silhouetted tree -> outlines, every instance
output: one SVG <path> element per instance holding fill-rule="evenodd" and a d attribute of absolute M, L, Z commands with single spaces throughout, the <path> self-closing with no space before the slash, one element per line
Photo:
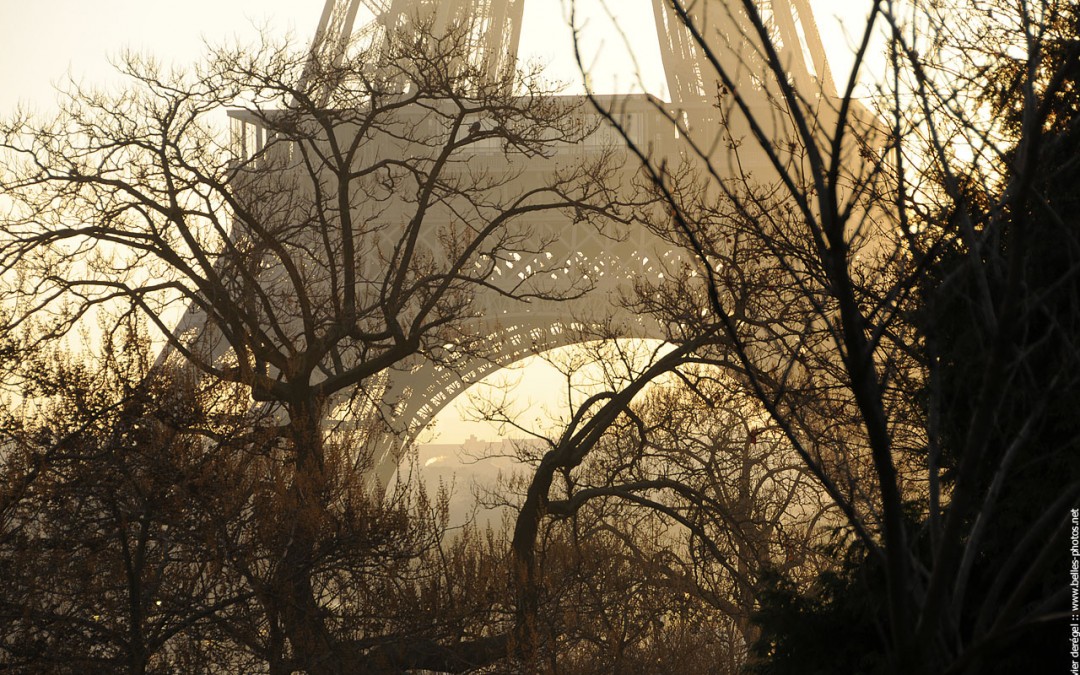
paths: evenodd
<path fill-rule="evenodd" d="M 534 269 L 501 285 L 492 279 L 496 268 L 534 246 L 532 216 L 563 211 L 585 228 L 614 213 L 614 193 L 603 183 L 613 169 L 608 155 L 595 155 L 589 165 L 545 162 L 557 145 L 575 142 L 586 132 L 533 73 L 489 72 L 465 58 L 469 37 L 455 26 L 437 34 L 422 17 L 380 47 L 330 55 L 318 63 L 306 52 L 265 44 L 253 51 L 223 50 L 190 74 L 167 73 L 151 60 L 128 56 L 121 67 L 133 84 L 116 96 L 71 88 L 55 120 L 14 119 L 0 126 L 0 143 L 5 159 L 0 185 L 14 205 L 3 217 L 0 247 L 7 335 L 21 335 L 32 354 L 99 311 L 141 315 L 167 342 L 169 360 L 199 377 L 240 387 L 265 413 L 254 434 L 265 443 L 270 485 L 254 493 L 259 564 L 244 572 L 269 618 L 255 626 L 269 631 L 262 645 L 278 672 L 300 668 L 316 674 L 364 667 L 368 662 L 461 669 L 506 652 L 507 635 L 486 635 L 478 625 L 461 629 L 447 644 L 437 631 L 428 643 L 338 615 L 338 595 L 362 570 L 329 565 L 339 536 L 389 537 L 378 517 L 339 491 L 368 475 L 387 442 L 383 385 L 391 368 L 411 368 L 417 360 L 453 361 L 451 353 L 481 353 L 484 335 L 470 333 L 474 290 L 484 287 L 510 298 L 558 299 L 584 290 L 582 279 L 560 287 Z M 223 142 L 207 117 L 230 105 L 240 147 Z M 352 424 L 335 424 L 335 409 Z"/>
<path fill-rule="evenodd" d="M 1072 99 L 1075 41 L 1053 21 L 1073 14 L 1063 3 L 1047 2 L 997 14 L 970 7 L 918 6 L 907 20 L 887 2 L 868 3 L 868 19 L 839 99 L 824 91 L 797 90 L 778 55 L 776 17 L 750 2 L 709 8 L 734 17 L 744 32 L 713 36 L 706 11 L 692 3 L 666 2 L 712 70 L 718 91 L 705 122 L 656 105 L 685 140 L 685 165 L 631 144 L 663 209 L 649 214 L 648 225 L 693 259 L 690 266 L 668 265 L 661 280 L 644 280 L 632 308 L 661 318 L 675 347 L 619 389 L 598 395 L 579 408 L 558 443 L 541 459 L 518 523 L 515 543 L 526 580 L 531 573 L 537 524 L 557 513 L 554 475 L 581 473 L 610 427 L 641 425 L 630 404 L 648 382 L 693 364 L 718 368 L 732 386 L 753 397 L 843 519 L 836 571 L 820 579 L 816 597 L 790 587 L 772 597 L 758 654 L 766 671 L 772 663 L 839 673 L 846 668 L 899 673 L 979 672 L 994 653 L 1060 616 L 1067 580 L 1050 561 L 1064 556 L 1063 534 L 1080 487 L 1067 449 L 1075 444 L 1075 426 L 1060 414 L 1076 391 L 1072 326 L 1076 316 L 1077 236 L 1066 214 L 1071 206 L 1069 136 L 1054 131 L 1075 125 L 1057 104 Z M 884 36 L 889 73 L 881 82 L 878 115 L 864 115 L 853 95 L 870 45 L 880 30 Z M 836 663 L 814 644 L 837 626 L 871 622 L 869 649 L 850 642 Z M 980 110 L 988 72 L 1013 74 L 1007 113 L 992 117 Z M 969 41 L 982 41 L 986 61 L 963 62 L 963 45 L 947 38 L 961 16 Z M 1019 44 L 986 44 L 985 35 L 1011 32 Z M 1051 494 L 1032 489 L 1047 477 L 1053 471 Z M 1026 529 L 1008 526 L 1015 513 L 1023 513 Z M 1024 54 L 1019 67 L 1008 64 L 1007 51 Z M 598 110 L 616 124 L 616 114 L 596 100 Z M 799 616 L 817 621 L 800 635 Z M 955 149 L 971 148 L 973 163 Z"/>
<path fill-rule="evenodd" d="M 222 391 L 202 390 L 183 372 L 162 372 L 148 380 L 149 342 L 130 333 L 121 342 L 108 344 L 101 362 L 88 362 L 62 351 L 41 352 L 20 367 L 22 406 L 5 412 L 0 481 L 0 568 L 3 579 L 0 601 L 0 663 L 17 672 L 167 672 L 181 663 L 221 663 L 204 649 L 217 619 L 250 601 L 252 593 L 229 568 L 228 537 L 245 528 L 241 509 L 257 460 L 222 441 L 242 432 L 251 422 L 244 403 Z M 233 650 L 222 667 L 245 667 L 243 650 Z"/>

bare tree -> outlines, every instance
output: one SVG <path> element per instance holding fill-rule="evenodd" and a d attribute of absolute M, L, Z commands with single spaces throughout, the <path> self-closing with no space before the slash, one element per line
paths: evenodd
<path fill-rule="evenodd" d="M 1075 318 L 1076 238 L 1064 215 L 1071 199 L 1046 192 L 1071 164 L 1062 153 L 1075 136 L 1075 109 L 1067 107 L 1075 78 L 1074 12 L 1054 1 L 998 13 L 971 7 L 895 7 L 889 2 L 867 2 L 867 20 L 856 40 L 853 67 L 832 96 L 824 73 L 812 91 L 791 78 L 781 53 L 783 3 L 685 3 L 656 3 L 701 71 L 704 91 L 697 116 L 655 105 L 682 140 L 682 158 L 660 155 L 623 134 L 662 206 L 646 223 L 693 262 L 664 269 L 664 279 L 644 281 L 631 306 L 661 319 L 675 348 L 617 391 L 599 394 L 578 408 L 559 441 L 541 458 L 516 526 L 515 547 L 526 589 L 537 573 L 533 549 L 540 523 L 563 508 L 555 476 L 578 476 L 612 425 L 638 425 L 631 403 L 648 382 L 695 363 L 722 370 L 726 381 L 757 401 L 775 430 L 839 513 L 885 585 L 879 649 L 887 672 L 976 671 L 1000 645 L 1062 615 L 1066 584 L 1050 582 L 1051 561 L 1062 557 L 1061 535 L 1080 487 L 1071 468 L 1056 478 L 1054 495 L 1038 495 L 1020 457 L 1073 467 L 1059 451 L 1039 451 L 1039 429 L 1056 428 L 1055 442 L 1073 446 L 1058 404 L 1075 386 L 1075 369 L 1045 371 L 1047 357 L 1073 364 L 1077 351 L 1067 328 Z M 872 45 L 880 38 L 889 70 L 880 84 L 877 115 L 869 115 L 855 99 Z M 992 554 L 987 534 L 1008 504 L 1023 504 L 1031 530 L 1015 532 L 1014 548 Z M 1031 223 L 1056 223 L 1055 281 L 1037 281 Z M 990 72 L 1012 77 L 996 117 L 985 115 Z M 966 341 L 957 340 L 957 315 L 941 309 L 952 301 L 964 306 Z M 990 595 L 980 597 L 970 589 L 977 566 Z M 597 110 L 616 125 L 618 111 L 596 99 Z M 965 60 L 959 36 L 983 45 Z M 975 152 L 972 162 L 956 151 L 961 140 Z M 993 31 L 1017 43 L 986 44 Z M 1025 381 L 1023 404 L 1008 392 Z M 959 33 L 949 34 L 957 15 L 965 18 Z M 991 554 L 999 564 L 975 563 Z M 534 611 L 526 590 L 522 608 Z"/>
<path fill-rule="evenodd" d="M 334 589 L 318 577 L 322 545 L 345 513 L 330 473 L 370 471 L 372 449 L 386 432 L 380 427 L 338 426 L 339 438 L 328 446 L 335 408 L 346 407 L 363 421 L 379 418 L 387 372 L 411 359 L 452 360 L 450 352 L 482 354 L 483 338 L 471 328 L 477 288 L 512 300 L 557 299 L 582 292 L 582 281 L 558 287 L 535 269 L 502 283 L 492 275 L 497 266 L 546 244 L 534 221 L 546 213 L 591 227 L 618 211 L 605 180 L 614 169 L 609 154 L 595 155 L 588 164 L 549 161 L 554 149 L 588 133 L 534 73 L 492 72 L 467 60 L 468 36 L 454 27 L 441 34 L 420 19 L 377 51 L 362 48 L 312 63 L 308 54 L 265 43 L 254 51 L 222 50 L 190 74 L 167 73 L 151 60 L 128 55 L 121 66 L 133 85 L 116 96 L 71 88 L 55 121 L 16 119 L 0 128 L 5 165 L 0 183 L 15 205 L 4 218 L 0 258 L 5 274 L 6 333 L 44 342 L 69 333 L 88 316 L 101 312 L 140 315 L 157 328 L 173 358 L 207 378 L 240 386 L 275 420 L 268 428 L 283 488 L 266 493 L 276 538 L 268 543 L 276 559 L 262 599 L 287 641 L 284 667 L 327 673 L 361 665 L 377 650 L 385 663 L 462 667 L 506 650 L 506 636 L 458 635 L 447 653 L 437 641 L 376 644 L 331 622 Z M 223 142 L 208 117 L 229 105 L 239 147 Z"/>
<path fill-rule="evenodd" d="M 0 468 L 0 563 L 5 587 L 0 597 L 0 662 L 13 672 L 156 672 L 185 660 L 246 668 L 244 651 L 236 648 L 225 661 L 203 650 L 216 619 L 249 603 L 254 593 L 229 568 L 230 534 L 246 531 L 241 508 L 260 458 L 227 442 L 250 427 L 246 397 L 231 396 L 221 387 L 200 389 L 187 373 L 160 373 L 151 381 L 144 377 L 154 357 L 149 341 L 126 329 L 117 343 L 107 343 L 100 361 L 56 350 L 43 351 L 19 367 L 23 404 L 5 411 Z"/>
<path fill-rule="evenodd" d="M 0 663 L 16 672 L 47 672 L 292 671 L 295 660 L 282 629 L 278 584 L 283 544 L 290 532 L 281 528 L 281 513 L 293 476 L 283 449 L 277 446 L 243 388 L 193 376 L 190 370 L 158 367 L 148 376 L 157 354 L 145 336 L 125 329 L 99 355 L 44 352 L 20 366 L 22 402 L 5 411 L 0 482 L 0 566 L 5 588 L 0 595 Z M 447 561 L 465 557 L 458 565 L 485 564 L 486 551 L 455 544 L 445 553 L 446 495 L 430 499 L 416 480 L 403 477 L 384 499 L 373 498 L 365 476 L 349 470 L 356 460 L 347 445 L 326 444 L 328 504 L 310 573 L 329 602 L 324 613 L 336 635 L 362 636 L 369 648 L 407 636 L 437 639 L 474 629 L 494 599 L 487 593 L 470 602 L 462 600 L 483 585 Z"/>
<path fill-rule="evenodd" d="M 714 659 L 710 667 L 737 673 L 757 633 L 751 620 L 765 576 L 780 573 L 806 584 L 823 565 L 819 550 L 827 532 L 839 522 L 824 494 L 762 408 L 708 358 L 704 341 L 696 341 L 698 352 L 617 341 L 612 335 L 585 333 L 577 352 L 557 361 L 576 407 L 569 422 L 575 437 L 546 437 L 493 400 L 477 402 L 484 417 L 538 436 L 538 442 L 522 445 L 519 458 L 532 468 L 508 489 L 520 495 L 512 504 L 518 511 L 513 546 L 522 579 L 518 606 L 538 659 L 550 669 L 627 668 L 648 672 L 677 657 L 663 650 L 673 642 Z M 667 598 L 666 604 L 635 624 L 635 609 L 657 592 Z M 581 587 L 565 601 L 555 589 L 567 583 L 565 568 Z M 626 583 L 636 588 L 636 599 L 618 598 Z M 659 302 L 670 309 L 677 292 Z M 589 414 L 612 415 L 600 424 Z M 611 556 L 623 566 L 609 567 Z"/>

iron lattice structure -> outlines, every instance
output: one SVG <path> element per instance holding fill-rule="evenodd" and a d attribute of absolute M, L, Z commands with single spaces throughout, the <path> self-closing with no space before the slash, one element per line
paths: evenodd
<path fill-rule="evenodd" d="M 328 62 L 340 57 L 350 43 L 359 9 L 363 6 L 374 16 L 373 29 L 382 32 L 402 27 L 419 17 L 430 17 L 435 31 L 443 31 L 451 24 L 461 25 L 472 38 L 470 59 L 486 66 L 493 75 L 516 62 L 522 31 L 525 0 L 326 0 L 311 51 L 313 62 Z M 710 98 L 715 90 L 714 66 L 688 29 L 679 13 L 684 14 L 697 29 L 714 56 L 733 59 L 723 64 L 729 71 L 750 77 L 761 71 L 763 55 L 741 2 L 729 0 L 675 0 L 651 0 L 661 55 L 671 101 L 688 103 Z M 779 49 L 784 66 L 799 90 L 835 95 L 835 88 L 809 0 L 756 0 L 756 8 L 769 34 L 769 41 Z"/>
<path fill-rule="evenodd" d="M 492 269 L 489 292 L 478 289 L 464 333 L 469 335 L 467 350 L 453 344 L 397 365 L 377 383 L 364 383 L 368 395 L 363 404 L 341 402 L 334 414 L 339 425 L 376 415 L 390 424 L 387 432 L 368 436 L 376 479 L 387 484 L 409 442 L 459 393 L 486 375 L 527 356 L 584 340 L 590 325 L 616 326 L 623 337 L 669 339 L 669 328 L 622 310 L 618 299 L 642 279 L 658 278 L 687 263 L 669 245 L 643 227 L 612 238 L 575 224 L 574 219 L 548 215 L 531 223 L 532 242 L 522 242 Z M 774 125 L 763 130 L 781 145 L 792 133 L 775 111 L 777 96 L 769 89 L 764 39 L 773 45 L 806 106 L 827 115 L 836 92 L 808 0 L 760 0 L 756 6 L 767 34 L 754 34 L 742 4 L 715 0 L 687 3 L 652 0 L 657 35 L 671 101 L 666 103 L 646 94 L 594 98 L 621 125 L 619 132 L 578 97 L 559 97 L 582 118 L 582 128 L 596 128 L 578 144 L 555 146 L 555 157 L 542 157 L 519 166 L 524 184 L 558 161 L 626 147 L 626 141 L 672 163 L 688 155 L 682 141 L 691 132 L 697 144 L 719 153 L 731 148 L 729 140 L 750 135 L 718 102 L 718 90 L 736 86 L 756 117 Z M 453 27 L 468 36 L 468 62 L 495 81 L 516 64 L 525 0 L 327 0 L 299 88 L 306 86 L 322 64 L 341 62 L 352 45 L 360 8 L 375 17 L 362 31 L 366 49 L 385 49 L 389 41 L 420 20 L 433 35 Z M 540 272 L 571 289 L 585 281 L 589 291 L 572 300 L 523 302 L 512 295 L 522 278 Z M 262 153 L 268 137 L 257 118 L 236 111 L 233 124 L 245 157 Z M 767 157 L 750 149 L 740 157 L 741 170 L 765 174 L 771 169 Z M 177 330 L 208 334 L 206 317 L 192 311 Z M 473 146 L 470 162 L 494 161 L 502 147 Z M 627 161 L 621 178 L 629 186 L 636 172 L 633 162 Z M 385 258 L 378 241 L 368 244 L 372 261 Z M 372 152 L 413 152 L 391 143 Z M 731 78 L 726 86 L 717 80 L 718 64 Z M 685 27 L 683 11 L 699 32 L 697 37 Z M 382 208 L 377 218 L 393 218 L 393 208 Z M 322 91 L 316 95 L 325 105 L 334 92 Z M 437 255 L 438 241 L 420 242 Z M 697 45 L 700 40 L 709 46 L 708 53 Z"/>

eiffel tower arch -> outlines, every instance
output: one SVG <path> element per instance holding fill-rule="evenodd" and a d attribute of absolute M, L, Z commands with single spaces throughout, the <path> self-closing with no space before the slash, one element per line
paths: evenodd
<path fill-rule="evenodd" d="M 395 471 L 405 447 L 454 397 L 488 374 L 530 355 L 580 342 L 583 325 L 610 321 L 626 337 L 666 339 L 665 328 L 621 309 L 617 301 L 641 276 L 660 275 L 683 263 L 669 245 L 642 227 L 607 238 L 566 218 L 546 217 L 533 223 L 534 241 L 517 243 L 520 250 L 494 265 L 487 292 L 479 289 L 471 304 L 472 317 L 462 331 L 469 336 L 467 345 L 446 342 L 441 348 L 396 365 L 379 383 L 370 383 L 365 406 L 339 406 L 337 416 L 380 416 L 390 432 L 368 436 L 375 478 L 385 485 Z M 752 132 L 724 112 L 723 89 L 738 88 L 744 101 L 771 127 L 762 133 L 781 140 L 788 131 L 774 113 L 776 94 L 769 89 L 760 37 L 753 35 L 741 4 L 715 0 L 691 3 L 690 18 L 702 35 L 692 36 L 669 1 L 651 0 L 670 103 L 645 94 L 595 97 L 594 102 L 609 111 L 623 129 L 618 133 L 577 96 L 558 96 L 594 131 L 579 144 L 557 147 L 554 160 L 578 157 L 630 142 L 655 156 L 677 160 L 687 153 L 681 139 L 691 132 L 719 154 L 730 145 L 720 140 L 744 137 Z M 341 60 L 349 49 L 362 5 L 375 19 L 361 30 L 367 49 L 383 49 L 396 31 L 399 36 L 420 20 L 435 36 L 453 27 L 468 36 L 467 60 L 494 81 L 515 63 L 523 29 L 524 0 L 326 0 L 303 79 L 315 77 L 318 65 Z M 806 97 L 807 105 L 827 110 L 835 89 L 808 0 L 757 0 L 758 11 L 792 83 Z M 589 289 L 572 300 L 519 300 L 510 292 L 520 279 L 542 273 L 566 288 Z M 241 112 L 232 114 L 240 143 L 256 153 L 267 140 L 257 120 Z M 742 170 L 767 174 L 771 166 L 764 152 L 749 150 L 740 159 Z M 727 84 L 716 81 L 716 57 L 731 76 Z M 637 167 L 628 160 L 621 179 L 629 184 Z M 190 329 L 201 321 L 197 313 L 187 317 L 179 330 Z M 498 158 L 500 147 L 477 147 L 476 152 Z M 698 38 L 710 46 L 710 55 L 696 46 Z M 378 243 L 372 245 L 373 259 L 378 257 Z"/>

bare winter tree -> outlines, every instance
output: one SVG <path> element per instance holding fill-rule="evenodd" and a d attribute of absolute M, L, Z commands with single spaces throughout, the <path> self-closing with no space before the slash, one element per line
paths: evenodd
<path fill-rule="evenodd" d="M 218 51 L 208 63 L 187 74 L 166 72 L 151 60 L 128 56 L 121 67 L 133 84 L 118 95 L 71 89 L 56 120 L 14 119 L 0 129 L 5 164 L 0 184 L 14 204 L 4 217 L 0 259 L 4 269 L 5 331 L 32 350 L 75 329 L 86 317 L 107 312 L 142 316 L 167 340 L 170 356 L 203 377 L 240 386 L 267 411 L 285 488 L 271 495 L 277 536 L 263 601 L 286 643 L 280 668 L 337 673 L 375 660 L 385 667 L 427 666 L 460 669 L 506 651 L 506 636 L 458 633 L 449 645 L 430 639 L 370 640 L 338 628 L 331 584 L 320 575 L 320 560 L 342 513 L 329 473 L 371 469 L 360 448 L 378 441 L 385 429 L 356 425 L 333 443 L 354 448 L 351 465 L 328 446 L 333 409 L 346 405 L 364 421 L 378 417 L 387 371 L 412 359 L 446 359 L 449 350 L 480 355 L 483 336 L 472 332 L 473 296 L 480 287 L 510 299 L 558 299 L 582 292 L 581 281 L 558 287 L 532 270 L 499 284 L 493 269 L 545 244 L 533 231 L 537 218 L 564 218 L 591 228 L 616 212 L 614 194 L 604 183 L 613 170 L 609 154 L 594 154 L 589 164 L 548 161 L 556 145 L 576 142 L 585 133 L 563 102 L 552 98 L 535 73 L 489 72 L 465 58 L 469 37 L 455 27 L 438 34 L 421 21 L 377 49 L 360 49 L 312 63 L 308 55 L 265 43 L 253 51 Z M 209 118 L 230 106 L 237 143 L 224 143 Z"/>
<path fill-rule="evenodd" d="M 151 381 L 141 377 L 153 360 L 150 343 L 128 335 L 122 344 L 109 344 L 100 362 L 51 350 L 41 352 L 20 367 L 22 395 L 33 403 L 5 411 L 0 462 L 0 572 L 5 590 L 0 594 L 0 662 L 11 672 L 156 672 L 164 663 L 181 664 L 184 660 L 223 663 L 205 650 L 213 619 L 251 601 L 251 589 L 237 582 L 223 556 L 213 553 L 231 544 L 228 533 L 243 530 L 243 518 L 223 515 L 244 511 L 219 507 L 243 502 L 259 456 L 230 447 L 228 442 L 206 443 L 207 437 L 229 438 L 232 429 L 247 427 L 245 402 L 215 400 L 215 422 L 206 414 L 211 392 L 200 392 L 185 373 L 161 374 Z M 244 650 L 235 650 L 227 665 L 244 668 Z"/>
<path fill-rule="evenodd" d="M 869 1 L 851 67 L 833 94 L 827 70 L 819 69 L 815 89 L 795 81 L 781 56 L 788 3 L 670 3 L 657 3 L 685 57 L 699 65 L 701 106 L 692 112 L 656 107 L 683 141 L 682 163 L 625 137 L 662 208 L 646 218 L 647 225 L 694 261 L 665 269 L 662 280 L 644 280 L 629 306 L 661 318 L 675 347 L 619 390 L 597 394 L 578 409 L 559 441 L 541 458 L 518 519 L 514 543 L 525 590 L 538 573 L 533 549 L 540 524 L 576 499 L 559 493 L 557 476 L 579 476 L 610 428 L 643 428 L 630 403 L 650 381 L 693 364 L 713 368 L 757 403 L 845 522 L 872 578 L 882 579 L 881 607 L 860 617 L 877 625 L 872 651 L 883 673 L 978 672 L 1064 614 L 1065 587 L 1063 534 L 1080 487 L 1071 454 L 1077 434 L 1060 405 L 1075 398 L 1075 345 L 1069 328 L 1076 320 L 1077 237 L 1069 214 L 1076 197 L 1065 176 L 1074 176 L 1076 54 L 1075 9 L 1054 1 L 1016 7 L 909 5 Z M 855 97 L 879 48 L 888 74 L 878 84 L 877 113 L 871 116 Z M 808 663 L 774 630 L 759 649 L 766 660 L 802 668 Z M 617 125 L 617 110 L 596 101 L 597 109 Z M 1029 527 L 1018 527 L 1009 510 L 1020 509 Z M 537 607 L 526 589 L 521 606 L 526 613 Z M 643 451 L 627 465 L 647 461 Z"/>
<path fill-rule="evenodd" d="M 295 660 L 284 633 L 279 608 L 280 554 L 290 530 L 282 528 L 281 512 L 292 482 L 286 449 L 277 444 L 243 388 L 193 376 L 191 369 L 153 368 L 159 348 L 128 325 L 96 352 L 41 351 L 16 369 L 22 402 L 6 404 L 0 434 L 0 577 L 0 664 L 17 673 L 220 671 L 287 672 Z M 403 478 L 384 500 L 372 500 L 366 475 L 351 471 L 356 455 L 347 444 L 326 444 L 328 529 L 322 530 L 311 573 L 331 603 L 327 614 L 336 635 L 362 636 L 371 646 L 408 636 L 438 639 L 488 622 L 492 595 L 482 591 L 506 577 L 488 572 L 480 582 L 468 569 L 497 559 L 465 541 L 450 545 L 441 540 L 446 531 L 446 499 L 429 500 L 415 480 Z"/>

